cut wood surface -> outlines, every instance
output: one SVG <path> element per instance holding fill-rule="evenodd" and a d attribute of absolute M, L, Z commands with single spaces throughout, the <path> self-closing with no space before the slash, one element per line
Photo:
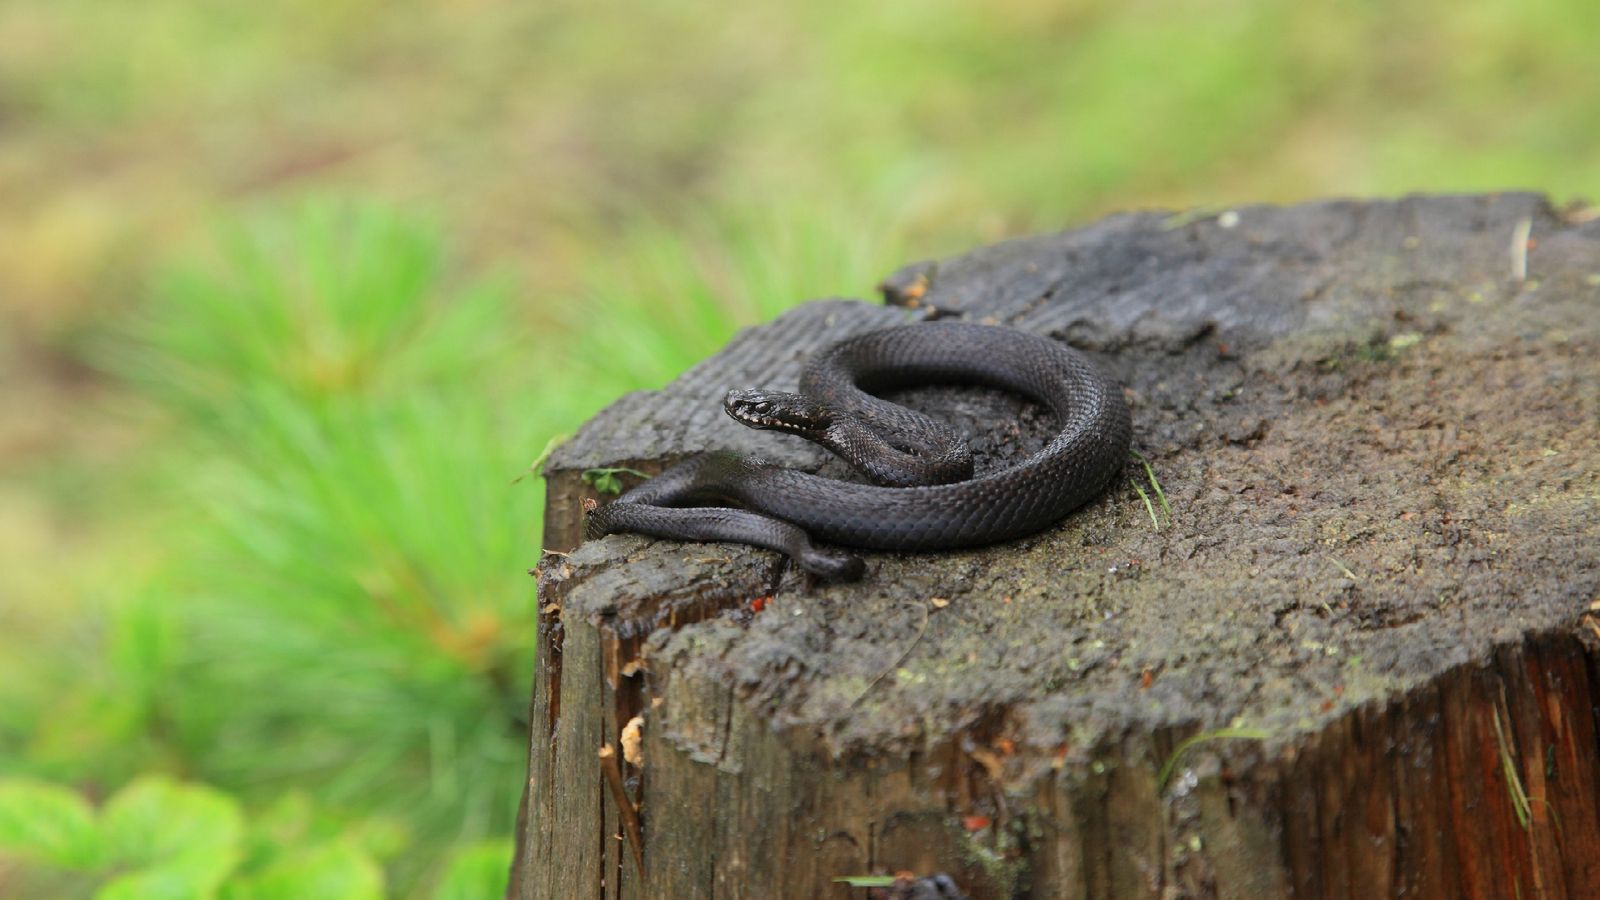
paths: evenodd
<path fill-rule="evenodd" d="M 1600 217 L 1525 193 L 1241 208 L 1206 215 L 1139 213 L 902 269 L 884 282 L 885 303 L 816 301 L 753 329 L 664 389 L 621 398 L 549 459 L 538 669 L 533 690 L 529 773 L 510 897 L 853 897 L 842 876 L 945 872 L 971 897 L 1600 897 L 1600 580 Z M 616 536 L 580 545 L 587 468 L 624 466 L 650 472 L 703 450 L 732 450 L 846 478 L 848 469 L 800 439 L 743 429 L 719 410 L 729 387 L 792 388 L 809 354 L 854 333 L 929 316 L 958 316 L 1045 334 L 1085 351 L 1125 385 L 1140 454 L 1101 497 L 1044 533 L 989 548 L 938 554 L 872 554 L 859 584 L 812 585 L 779 555 L 749 547 Z M 897 397 L 968 432 L 981 468 L 1009 462 L 1043 445 L 1052 423 L 1026 400 L 975 388 L 921 387 Z M 609 744 L 622 757 L 620 790 L 607 780 L 598 751 Z M 622 733 L 636 716 L 642 758 Z"/>

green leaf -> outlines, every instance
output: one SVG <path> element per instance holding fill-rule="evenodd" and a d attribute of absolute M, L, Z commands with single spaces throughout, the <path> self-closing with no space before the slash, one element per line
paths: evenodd
<path fill-rule="evenodd" d="M 391 860 L 403 853 L 411 846 L 414 837 L 404 821 L 387 816 L 373 815 L 349 826 L 344 832 L 344 837 L 354 846 L 378 860 Z"/>
<path fill-rule="evenodd" d="M 494 840 L 471 845 L 458 852 L 449 864 L 433 895 L 434 900 L 476 900 L 480 898 L 499 897 L 504 893 L 513 853 L 512 841 L 507 840 Z"/>
<path fill-rule="evenodd" d="M 120 894 L 116 892 L 136 889 L 154 892 L 153 896 L 200 896 L 212 892 L 237 864 L 241 853 L 243 822 L 237 803 L 225 794 L 204 786 L 181 784 L 162 776 L 146 776 L 135 780 L 109 800 L 103 812 L 101 830 L 105 861 L 141 869 L 107 886 L 110 896 L 143 896 L 137 893 Z"/>
<path fill-rule="evenodd" d="M 25 779 L 0 779 L 0 855 L 9 852 L 68 868 L 85 868 L 93 866 L 96 860 L 97 838 L 92 810 L 86 800 L 75 792 L 51 784 Z"/>
<path fill-rule="evenodd" d="M 193 872 L 180 865 L 148 868 L 125 874 L 115 878 L 95 893 L 95 900 L 200 900 L 214 896 L 215 886 L 206 883 Z"/>
<path fill-rule="evenodd" d="M 615 495 L 621 493 L 623 486 L 618 474 L 627 474 L 643 478 L 650 478 L 647 474 L 638 470 L 626 467 L 612 467 L 588 469 L 582 472 L 581 477 L 584 482 L 592 486 L 598 493 L 606 495 Z"/>
<path fill-rule="evenodd" d="M 321 847 L 287 856 L 256 876 L 231 882 L 221 894 L 223 900 L 299 900 L 304 897 L 322 900 L 365 900 L 384 896 L 384 880 L 381 868 L 369 854 L 347 841 L 337 841 Z"/>
<path fill-rule="evenodd" d="M 241 865 L 246 868 L 261 869 L 276 863 L 292 848 L 304 845 L 313 827 L 315 812 L 311 798 L 304 790 L 292 790 L 252 817 L 246 840 L 246 850 Z"/>

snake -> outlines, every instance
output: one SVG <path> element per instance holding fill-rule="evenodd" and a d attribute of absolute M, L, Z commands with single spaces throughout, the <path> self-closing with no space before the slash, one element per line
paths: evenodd
<path fill-rule="evenodd" d="M 849 549 L 885 551 L 941 551 L 981 546 L 1033 534 L 1055 523 L 1099 493 L 1128 459 L 1133 430 L 1122 389 L 1080 352 L 1052 338 L 1003 326 L 946 320 L 887 327 L 847 338 L 812 355 L 802 368 L 798 393 L 758 389 L 733 390 L 724 397 L 724 410 L 743 425 L 797 435 L 821 445 L 847 461 L 872 483 L 835 479 L 777 465 L 756 457 L 711 451 L 688 458 L 587 515 L 587 538 L 627 531 L 674 540 L 738 542 L 782 552 L 806 572 L 828 581 L 853 581 L 864 575 L 865 562 Z M 974 475 L 973 457 L 962 436 L 950 426 L 879 396 L 898 389 L 930 385 L 975 385 L 1023 395 L 1046 408 L 1058 427 L 1045 447 L 1010 464 Z"/>

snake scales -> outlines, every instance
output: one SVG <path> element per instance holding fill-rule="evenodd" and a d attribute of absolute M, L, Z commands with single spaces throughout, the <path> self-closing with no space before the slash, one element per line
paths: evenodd
<path fill-rule="evenodd" d="M 865 568 L 859 556 L 814 545 L 813 539 L 839 546 L 880 550 L 939 550 L 981 545 L 1030 534 L 1052 524 L 1099 492 L 1127 458 L 1131 437 L 1130 417 L 1119 386 L 1104 376 L 1082 354 L 1048 338 L 1008 328 L 957 322 L 934 322 L 881 329 L 848 339 L 813 355 L 802 372 L 799 394 L 765 391 L 733 391 L 724 400 L 728 413 L 746 425 L 798 434 L 828 447 L 878 484 L 840 481 L 727 454 L 706 454 L 686 460 L 589 515 L 587 529 L 590 538 L 621 531 L 682 540 L 742 542 L 784 552 L 807 571 L 830 580 L 858 579 Z M 960 435 L 926 416 L 873 395 L 890 389 L 933 384 L 975 384 L 1022 394 L 1047 407 L 1060 429 L 1045 448 L 1011 465 L 972 478 L 972 459 Z"/>

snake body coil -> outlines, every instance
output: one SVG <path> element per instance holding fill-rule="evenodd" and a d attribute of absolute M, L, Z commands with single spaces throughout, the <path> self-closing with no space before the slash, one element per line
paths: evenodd
<path fill-rule="evenodd" d="M 730 414 L 747 425 L 796 433 L 820 442 L 882 484 L 841 481 L 725 454 L 707 454 L 683 462 L 589 515 L 589 536 L 628 531 L 675 539 L 748 543 L 785 552 L 807 571 L 834 580 L 852 580 L 864 570 L 859 557 L 814 547 L 812 538 L 836 545 L 879 550 L 938 550 L 975 546 L 1022 536 L 1049 526 L 1096 494 L 1124 463 L 1131 441 L 1130 417 L 1120 389 L 1077 352 L 1051 339 L 1007 328 L 955 322 L 937 322 L 888 328 L 848 339 L 815 355 L 803 369 L 799 394 L 736 390 L 724 402 Z M 952 430 L 916 412 L 873 396 L 873 392 L 933 384 L 975 384 L 1022 394 L 1049 408 L 1061 428 L 1047 446 L 1024 460 L 973 478 L 966 446 Z"/>

